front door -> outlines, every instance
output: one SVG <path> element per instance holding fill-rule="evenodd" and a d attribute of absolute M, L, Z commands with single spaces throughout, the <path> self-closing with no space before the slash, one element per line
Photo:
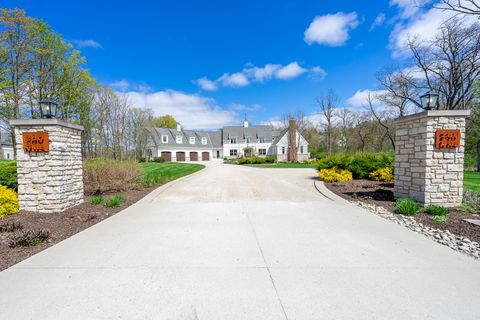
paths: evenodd
<path fill-rule="evenodd" d="M 220 158 L 220 152 L 218 149 L 216 152 L 217 158 Z"/>

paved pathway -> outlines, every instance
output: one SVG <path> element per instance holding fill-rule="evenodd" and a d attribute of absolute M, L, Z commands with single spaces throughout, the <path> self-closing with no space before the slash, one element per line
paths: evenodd
<path fill-rule="evenodd" d="M 261 169 L 211 163 L 205 170 L 159 189 L 132 207 L 21 263 L 0 273 L 0 319 L 177 319 L 224 320 L 245 319 L 258 320 L 281 319 L 477 319 L 480 302 L 480 262 L 444 247 L 424 237 L 354 206 L 333 202 L 317 192 L 313 185 L 314 171 L 309 169 Z"/>

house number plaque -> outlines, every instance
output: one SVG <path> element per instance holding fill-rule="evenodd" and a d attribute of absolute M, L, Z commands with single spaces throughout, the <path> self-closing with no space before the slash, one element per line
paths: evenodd
<path fill-rule="evenodd" d="M 23 142 L 23 147 L 25 152 L 47 152 L 49 151 L 49 147 L 48 132 L 25 132 L 22 134 Z"/>
<path fill-rule="evenodd" d="M 436 148 L 441 149 L 452 149 L 460 147 L 460 130 L 437 130 L 436 133 L 436 145 L 435 143 Z"/>

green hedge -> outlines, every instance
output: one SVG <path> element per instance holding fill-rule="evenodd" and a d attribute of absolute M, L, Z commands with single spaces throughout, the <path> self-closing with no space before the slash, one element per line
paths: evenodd
<path fill-rule="evenodd" d="M 238 158 L 237 163 L 241 165 L 246 164 L 260 164 L 271 163 L 275 163 L 275 158 L 273 157 L 268 156 L 263 158 L 262 157 L 244 158 L 239 159 Z"/>
<path fill-rule="evenodd" d="M 0 184 L 12 189 L 17 190 L 18 185 L 17 182 L 17 173 L 16 162 L 14 161 L 0 161 Z"/>
<path fill-rule="evenodd" d="M 370 173 L 378 169 L 393 166 L 394 156 L 392 153 L 358 153 L 356 154 L 337 154 L 321 159 L 316 162 L 316 166 L 318 170 L 336 168 L 350 171 L 355 179 L 368 179 Z"/>

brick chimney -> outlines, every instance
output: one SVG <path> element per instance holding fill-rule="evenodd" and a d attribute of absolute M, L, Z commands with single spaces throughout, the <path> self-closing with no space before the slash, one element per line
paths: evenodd
<path fill-rule="evenodd" d="M 296 162 L 297 160 L 297 136 L 296 138 L 297 127 L 296 120 L 294 119 L 290 119 L 289 122 L 289 136 L 288 157 L 288 161 L 291 162 Z"/>

